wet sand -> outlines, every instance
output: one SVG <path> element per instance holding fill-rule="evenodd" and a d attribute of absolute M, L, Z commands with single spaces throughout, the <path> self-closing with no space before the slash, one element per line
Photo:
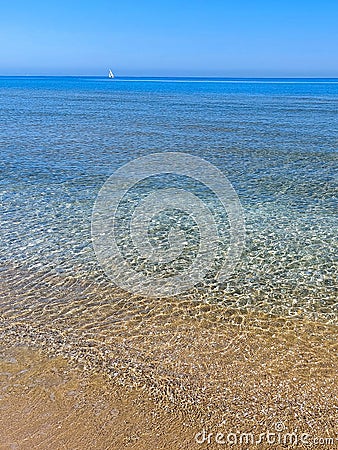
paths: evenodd
<path fill-rule="evenodd" d="M 157 408 L 147 397 L 143 391 L 137 389 L 131 390 L 110 384 L 100 375 L 86 375 L 69 367 L 63 358 L 46 358 L 39 352 L 23 348 L 16 348 L 1 354 L 0 384 L 1 388 L 0 449 L 30 449 L 34 448 L 53 449 L 89 449 L 158 448 L 158 444 L 164 445 L 163 448 L 181 448 L 173 429 L 180 429 L 180 421 L 171 414 Z M 190 436 L 188 432 L 184 439 Z"/>
<path fill-rule="evenodd" d="M 159 304 L 147 320 L 125 324 L 123 339 L 110 343 L 111 359 L 100 360 L 99 354 L 89 352 L 75 358 L 53 356 L 46 345 L 44 351 L 25 346 L 11 346 L 9 338 L 1 350 L 0 371 L 0 449 L 62 449 L 170 449 L 227 448 L 228 445 L 215 442 L 216 433 L 222 433 L 233 440 L 244 433 L 252 433 L 257 441 L 262 433 L 279 433 L 282 440 L 285 433 L 296 433 L 299 443 L 292 448 L 318 448 L 313 443 L 314 439 L 331 439 L 322 448 L 337 448 L 338 422 L 337 376 L 338 372 L 337 343 L 337 329 L 333 325 L 310 322 L 303 319 L 286 319 L 256 313 L 232 314 L 216 305 L 201 304 L 193 308 L 176 301 L 177 315 L 174 307 L 168 316 L 163 315 L 163 305 Z M 256 448 L 289 448 L 287 444 L 268 444 L 264 439 Z M 299 442 L 302 433 L 307 433 L 310 445 Z M 204 430 L 211 434 L 209 444 L 202 433 L 195 439 Z M 229 448 L 252 448 L 240 444 Z M 30 336 L 26 329 L 27 343 Z"/>

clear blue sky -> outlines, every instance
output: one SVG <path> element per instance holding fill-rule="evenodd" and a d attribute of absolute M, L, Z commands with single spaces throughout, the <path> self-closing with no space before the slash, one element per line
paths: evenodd
<path fill-rule="evenodd" d="M 0 4 L 0 74 L 85 75 L 105 75 L 110 66 L 118 75 L 197 76 L 317 76 L 338 77 L 338 0 L 249 0 L 180 0 L 58 0 L 2 0 Z"/>

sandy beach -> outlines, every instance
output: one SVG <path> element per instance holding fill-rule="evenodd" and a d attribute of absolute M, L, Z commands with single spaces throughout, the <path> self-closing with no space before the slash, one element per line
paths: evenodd
<path fill-rule="evenodd" d="M 316 439 L 326 439 L 327 448 L 337 448 L 337 402 L 336 377 L 338 368 L 336 328 L 302 319 L 286 319 L 254 313 L 239 314 L 227 314 L 217 305 L 195 304 L 194 309 L 191 304 L 186 315 L 173 314 L 165 318 L 161 304 L 146 321 L 135 322 L 133 332 L 111 347 L 113 362 L 108 368 L 98 356 L 94 365 L 91 353 L 73 361 L 62 357 L 48 357 L 48 347 L 43 351 L 21 346 L 2 348 L 0 361 L 1 391 L 0 448 L 9 449 L 54 448 L 121 449 L 126 448 L 149 449 L 247 448 L 240 445 L 240 439 L 254 439 L 258 448 L 290 448 L 282 440 L 297 439 L 297 448 L 318 448 L 312 443 Z M 269 444 L 264 436 L 266 432 L 273 433 L 268 439 L 280 439 L 281 443 Z M 182 311 L 183 305 L 176 301 L 172 306 L 172 310 Z M 140 326 L 140 334 L 134 332 Z"/>

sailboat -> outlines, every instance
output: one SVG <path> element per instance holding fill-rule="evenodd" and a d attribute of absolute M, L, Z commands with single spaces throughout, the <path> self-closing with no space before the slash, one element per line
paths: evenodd
<path fill-rule="evenodd" d="M 108 75 L 109 78 L 115 78 L 115 76 L 111 69 L 110 68 Z"/>

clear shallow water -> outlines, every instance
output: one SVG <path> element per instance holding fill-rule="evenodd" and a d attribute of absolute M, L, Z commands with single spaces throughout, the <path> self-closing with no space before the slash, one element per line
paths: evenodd
<path fill-rule="evenodd" d="M 246 247 L 240 264 L 231 279 L 221 287 L 207 281 L 186 295 L 191 299 L 213 301 L 228 306 L 252 308 L 284 315 L 300 315 L 325 321 L 335 321 L 337 309 L 337 206 L 338 80 L 289 80 L 120 79 L 61 77 L 1 77 L 0 82 L 0 143 L 2 151 L 1 171 L 2 211 L 2 269 L 8 290 L 3 306 L 9 315 L 24 314 L 34 305 L 33 322 L 46 303 L 52 307 L 62 299 L 72 311 L 73 302 L 80 302 L 82 309 L 86 307 L 86 290 L 70 288 L 76 281 L 90 288 L 92 295 L 114 301 L 114 287 L 98 264 L 91 244 L 90 225 L 92 209 L 97 193 L 105 181 L 117 168 L 135 158 L 155 152 L 180 151 L 205 158 L 222 170 L 236 189 L 245 212 L 247 235 Z M 128 299 L 129 295 L 116 290 L 116 297 Z"/>
<path fill-rule="evenodd" d="M 150 448 L 173 436 L 190 447 L 193 428 L 186 423 L 216 431 L 225 420 L 225 430 L 275 430 L 275 424 L 282 420 L 287 431 L 297 430 L 318 436 L 334 436 L 336 419 L 337 267 L 337 81 L 225 80 L 109 80 L 97 78 L 0 78 L 1 213 L 0 382 L 4 445 L 82 446 L 85 439 L 88 448 L 106 448 L 110 442 L 122 448 L 136 435 L 143 436 L 151 423 L 158 432 L 143 448 Z M 239 266 L 228 282 L 220 285 L 210 276 L 189 292 L 175 298 L 157 299 L 133 295 L 114 286 L 97 262 L 91 240 L 91 213 L 98 191 L 115 169 L 139 156 L 168 151 L 181 151 L 205 158 L 224 172 L 235 188 L 245 211 L 247 233 L 246 246 Z M 226 244 L 228 240 L 227 218 L 214 197 L 198 183 L 178 177 L 161 176 L 141 183 L 128 195 L 119 211 L 120 243 L 126 257 L 135 258 L 125 225 L 140 192 L 173 185 L 195 192 L 215 213 Z M 153 244 L 166 243 L 166 230 L 175 224 L 187 231 L 186 260 L 195 256 L 198 238 L 194 232 L 194 221 L 163 214 L 149 231 Z M 128 401 L 128 387 L 139 387 L 139 397 Z M 99 372 L 101 378 L 91 384 L 84 372 Z M 48 358 L 44 355 L 67 357 L 70 365 Z M 137 427 L 140 411 L 149 417 Z M 122 406 L 108 406 L 118 398 Z M 156 410 L 148 400 L 156 398 Z M 81 385 L 73 384 L 80 374 Z M 115 383 L 103 383 L 107 377 Z M 30 347 L 27 353 L 20 344 Z"/>

